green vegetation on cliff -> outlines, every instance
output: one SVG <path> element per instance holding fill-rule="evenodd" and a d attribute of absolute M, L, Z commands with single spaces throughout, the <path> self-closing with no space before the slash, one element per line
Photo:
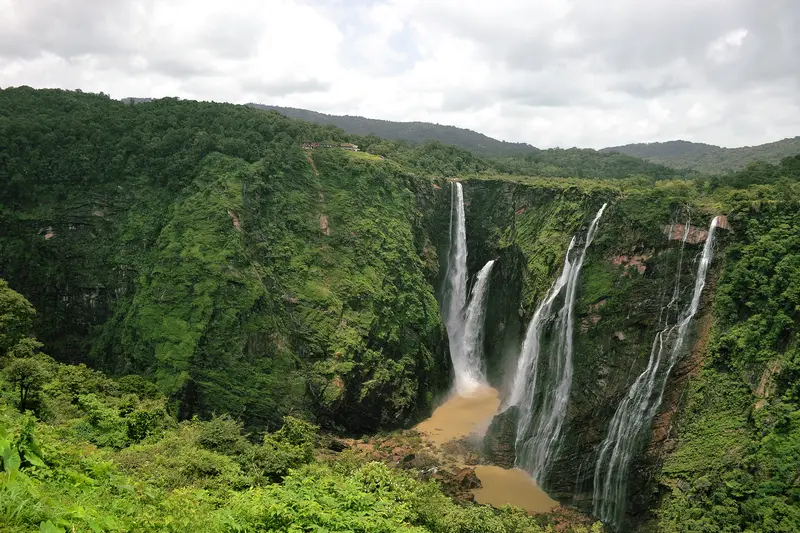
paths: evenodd
<path fill-rule="evenodd" d="M 480 156 L 507 155 L 524 155 L 538 150 L 534 147 L 524 143 L 514 143 L 501 141 L 467 129 L 423 122 L 399 122 L 352 116 L 331 115 L 302 109 L 256 104 L 249 104 L 255 108 L 275 111 L 285 116 L 318 124 L 332 125 L 349 133 L 364 136 L 374 135 L 384 139 L 420 143 L 435 141 L 467 149 Z"/>
<path fill-rule="evenodd" d="M 519 509 L 457 504 L 444 495 L 434 481 L 424 482 L 409 474 L 375 462 L 367 462 L 348 452 L 317 457 L 316 445 L 320 438 L 312 424 L 287 416 L 279 431 L 246 436 L 240 423 L 227 416 L 179 423 L 167 413 L 165 397 L 151 384 L 136 375 L 113 380 L 82 365 L 61 365 L 31 346 L 36 340 L 27 336 L 32 310 L 29 303 L 0 280 L 3 331 L 0 373 L 0 530 L 25 532 L 119 531 L 228 532 L 286 531 L 426 532 L 544 533 L 544 529 Z M 18 382 L 13 379 L 19 368 L 38 368 L 39 377 L 26 402 L 17 397 Z M 574 528 L 574 533 L 588 533 L 585 528 Z"/>
<path fill-rule="evenodd" d="M 277 427 L 285 414 L 298 410 L 314 414 L 323 425 L 359 431 L 407 423 L 429 406 L 434 394 L 446 388 L 449 374 L 446 340 L 430 281 L 436 276 L 436 252 L 427 241 L 417 203 L 434 192 L 430 182 L 389 161 L 367 159 L 339 151 L 315 152 L 313 160 L 298 147 L 300 139 L 347 139 L 340 130 L 316 126 L 240 106 L 162 100 L 130 106 L 96 95 L 19 88 L 0 91 L 0 137 L 6 145 L 0 153 L 0 270 L 14 287 L 26 293 L 40 310 L 36 331 L 58 361 L 88 361 L 116 374 L 138 373 L 152 378 L 169 397 L 171 409 L 182 418 L 219 412 L 233 412 L 253 427 Z M 421 148 L 416 169 L 445 160 L 435 147 Z"/>
<path fill-rule="evenodd" d="M 800 210 L 797 202 L 783 202 L 774 197 L 765 202 L 736 209 L 730 217 L 736 224 L 735 241 L 726 250 L 726 266 L 718 282 L 714 308 L 715 322 L 705 368 L 690 385 L 687 403 L 677 435 L 677 448 L 665 461 L 662 475 L 664 483 L 671 488 L 661 512 L 660 531 L 708 531 L 794 532 L 800 528 L 800 347 L 796 336 L 800 326 Z"/>
<path fill-rule="evenodd" d="M 0 276 L 0 366 L 0 446 L 3 455 L 0 516 L 19 530 L 97 529 L 102 530 L 289 530 L 291 522 L 329 530 L 538 531 L 517 511 L 453 505 L 433 485 L 341 455 L 331 462 L 312 459 L 315 430 L 304 419 L 329 431 L 355 434 L 410 424 L 428 412 L 450 383 L 447 338 L 437 309 L 436 288 L 445 270 L 451 197 L 448 177 L 464 182 L 470 274 L 494 258 L 484 349 L 492 383 L 502 387 L 529 318 L 562 265 L 570 238 L 579 237 L 601 204 L 609 203 L 581 273 L 575 310 L 575 371 L 563 444 L 549 491 L 558 499 L 590 509 L 593 454 L 620 399 L 646 363 L 668 286 L 680 264 L 684 286 L 690 286 L 703 232 L 714 215 L 726 214 L 732 231 L 720 236 L 690 357 L 677 364 L 653 433 L 642 440 L 629 485 L 629 524 L 664 531 L 797 531 L 800 377 L 797 341 L 800 274 L 800 157 L 784 158 L 780 164 L 755 163 L 727 176 L 700 178 L 627 156 L 575 149 L 539 151 L 522 158 L 485 159 L 439 141 L 420 144 L 358 136 L 243 106 L 164 100 L 131 105 L 90 94 L 17 88 L 0 91 Z M 339 150 L 301 151 L 299 142 L 308 140 L 350 141 L 385 159 Z M 672 224 L 694 225 L 682 264 L 679 242 L 665 237 Z M 29 297 L 39 313 L 11 288 Z"/>

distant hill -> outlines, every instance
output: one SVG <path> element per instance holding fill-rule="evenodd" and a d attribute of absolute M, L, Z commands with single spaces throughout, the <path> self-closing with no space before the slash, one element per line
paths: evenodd
<path fill-rule="evenodd" d="M 255 108 L 276 111 L 288 117 L 300 119 L 319 124 L 329 124 L 340 128 L 349 133 L 360 135 L 374 134 L 385 139 L 418 142 L 433 140 L 467 149 L 479 156 L 523 156 L 539 151 L 534 146 L 524 143 L 516 143 L 501 141 L 468 129 L 423 122 L 398 122 L 345 115 L 331 115 L 302 109 L 254 104 L 248 104 Z"/>
<path fill-rule="evenodd" d="M 681 140 L 664 142 L 631 144 L 622 146 L 604 148 L 600 152 L 617 152 L 675 168 L 690 169 L 705 173 L 723 173 L 743 169 L 749 162 L 759 160 L 777 164 L 784 158 L 800 154 L 800 136 L 775 142 L 749 147 L 727 148 L 701 143 L 695 143 Z"/>

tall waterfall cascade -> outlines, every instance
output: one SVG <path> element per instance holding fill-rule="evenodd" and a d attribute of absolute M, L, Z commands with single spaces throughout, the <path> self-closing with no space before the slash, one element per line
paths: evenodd
<path fill-rule="evenodd" d="M 448 335 L 451 358 L 455 375 L 455 390 L 460 394 L 467 395 L 486 383 L 485 371 L 482 357 L 483 329 L 490 274 L 495 262 L 491 259 L 478 273 L 468 301 L 467 296 L 468 286 L 465 217 L 462 184 L 455 182 L 452 190 L 450 228 L 450 254 L 446 278 L 447 290 L 445 323 Z"/>
<path fill-rule="evenodd" d="M 691 324 L 698 309 L 702 292 L 705 286 L 706 273 L 713 257 L 714 231 L 719 222 L 716 216 L 711 223 L 698 266 L 691 300 L 672 325 L 668 324 L 670 308 L 678 305 L 680 290 L 680 275 L 683 257 L 683 247 L 689 231 L 688 222 L 683 236 L 672 298 L 662 311 L 664 322 L 654 338 L 647 366 L 634 382 L 625 398 L 620 403 L 609 425 L 607 435 L 599 447 L 595 469 L 593 493 L 593 511 L 596 516 L 617 528 L 623 523 L 627 497 L 627 481 L 630 464 L 640 446 L 641 441 L 660 407 L 669 375 L 674 366 L 686 351 Z"/>
<path fill-rule="evenodd" d="M 573 374 L 573 334 L 574 320 L 573 311 L 579 274 L 588 248 L 596 235 L 598 225 L 607 204 L 604 204 L 591 222 L 582 247 L 575 256 L 576 238 L 571 241 L 566 254 L 562 271 L 536 310 L 527 329 L 506 407 L 517 406 L 519 410 L 515 447 L 517 466 L 528 472 L 537 483 L 542 484 L 555 457 L 560 443 L 569 400 Z M 563 302 L 556 312 L 557 301 Z"/>

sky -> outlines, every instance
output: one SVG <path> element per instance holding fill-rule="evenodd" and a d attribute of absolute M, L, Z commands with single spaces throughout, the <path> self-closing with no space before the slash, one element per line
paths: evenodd
<path fill-rule="evenodd" d="M 270 104 L 399 121 L 425 121 L 468 128 L 503 140 L 529 143 L 538 147 L 603 147 L 629 143 L 682 139 L 733 147 L 758 144 L 800 135 L 800 0 L 133 0 L 0 0 L 0 86 L 57 87 L 109 94 L 112 98 L 177 96 L 188 99 Z"/>

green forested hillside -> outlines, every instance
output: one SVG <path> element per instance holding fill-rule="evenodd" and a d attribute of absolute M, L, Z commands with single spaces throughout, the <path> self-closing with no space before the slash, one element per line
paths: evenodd
<path fill-rule="evenodd" d="M 645 177 L 649 179 L 667 179 L 692 177 L 694 173 L 686 170 L 670 168 L 661 164 L 652 163 L 638 157 L 613 152 L 605 153 L 589 149 L 572 148 L 568 149 L 556 149 L 544 150 L 522 157 L 490 158 L 491 162 L 496 168 L 509 174 L 539 176 L 595 178 L 610 178 Z"/>
<path fill-rule="evenodd" d="M 537 148 L 525 143 L 514 143 L 501 141 L 467 129 L 423 122 L 399 122 L 344 115 L 331 115 L 303 109 L 255 104 L 249 104 L 255 108 L 275 111 L 286 116 L 318 124 L 333 125 L 349 133 L 364 136 L 372 134 L 385 139 L 421 143 L 428 141 L 435 141 L 464 148 L 480 156 L 523 155 L 536 152 Z"/>
<path fill-rule="evenodd" d="M 600 152 L 616 152 L 647 160 L 659 164 L 680 169 L 688 169 L 707 174 L 717 174 L 726 173 L 742 169 L 752 162 L 759 161 L 776 164 L 784 158 L 800 154 L 800 136 L 762 145 L 734 148 L 724 148 L 708 144 L 679 141 L 634 144 L 605 148 Z"/>
<path fill-rule="evenodd" d="M 615 153 L 607 154 L 590 149 L 554 149 L 540 150 L 527 144 L 499 141 L 473 131 L 451 126 L 417 122 L 397 122 L 348 116 L 329 115 L 301 109 L 251 104 L 255 108 L 276 111 L 283 115 L 317 124 L 333 125 L 349 133 L 364 136 L 363 142 L 368 147 L 379 144 L 381 148 L 371 150 L 376 153 L 384 153 L 393 149 L 402 151 L 406 143 L 425 143 L 430 141 L 467 150 L 484 159 L 494 168 L 506 173 L 539 176 L 620 178 L 635 175 L 653 176 L 658 178 L 681 177 L 691 174 L 684 170 L 678 171 L 658 164 L 642 161 L 647 157 L 631 154 L 635 157 Z M 401 141 L 401 144 L 389 143 L 390 149 L 382 139 Z"/>
<path fill-rule="evenodd" d="M 448 382 L 448 362 L 446 341 L 429 279 L 436 277 L 437 260 L 424 232 L 414 190 L 433 191 L 429 181 L 410 175 L 394 163 L 337 151 L 315 153 L 313 162 L 299 148 L 298 139 L 346 139 L 342 131 L 311 125 L 243 107 L 164 100 L 129 106 L 101 96 L 20 88 L 0 92 L 0 137 L 4 143 L 0 173 L 0 270 L 12 286 L 26 292 L 40 311 L 37 332 L 57 360 L 90 362 L 115 373 L 140 372 L 156 381 L 182 417 L 225 410 L 242 417 L 249 425 L 275 427 L 283 415 L 298 409 L 314 412 L 328 425 L 358 430 L 401 424 L 416 416 Z"/>
<path fill-rule="evenodd" d="M 33 346 L 38 343 L 28 335 L 34 310 L 27 301 L 0 279 L 3 330 L 0 362 L 0 528 L 4 531 L 60 533 L 76 531 L 252 532 L 261 531 L 460 532 L 502 532 L 539 533 L 545 531 L 521 511 L 509 508 L 498 511 L 488 506 L 459 506 L 444 495 L 433 481 L 425 482 L 379 463 L 369 463 L 348 452 L 322 455 L 315 426 L 288 416 L 276 432 L 245 435 L 240 424 L 228 416 L 179 423 L 168 414 L 166 398 L 152 384 L 133 374 L 115 381 L 87 367 L 59 364 Z M 27 391 L 25 402 L 19 403 L 18 390 Z M 573 533 L 588 533 L 585 528 L 575 528 Z"/>
<path fill-rule="evenodd" d="M 486 158 L 442 142 L 411 143 L 351 134 L 249 107 L 166 99 L 136 104 L 116 102 L 101 94 L 12 88 L 0 91 L 0 426 L 0 530 L 21 531 L 542 531 L 520 511 L 454 502 L 416 476 L 322 449 L 332 434 L 354 436 L 411 425 L 430 412 L 452 383 L 448 343 L 439 308 L 450 242 L 452 178 L 464 185 L 469 278 L 494 258 L 483 347 L 491 384 L 502 390 L 528 323 L 562 266 L 572 236 L 580 243 L 599 206 L 608 204 L 580 275 L 574 312 L 574 374 L 560 455 L 545 488 L 565 505 L 592 512 L 593 463 L 613 413 L 647 362 L 677 263 L 681 284 L 674 301 L 688 299 L 709 221 L 724 214 L 727 229 L 720 229 L 689 352 L 675 367 L 651 432 L 641 437 L 629 476 L 624 527 L 631 531 L 784 533 L 799 530 L 800 356 L 796 332 L 800 327 L 800 155 L 776 163 L 752 163 L 733 173 L 706 178 L 627 156 L 578 149 L 541 151 L 521 157 Z M 365 152 L 299 149 L 305 140 L 356 142 Z"/>

